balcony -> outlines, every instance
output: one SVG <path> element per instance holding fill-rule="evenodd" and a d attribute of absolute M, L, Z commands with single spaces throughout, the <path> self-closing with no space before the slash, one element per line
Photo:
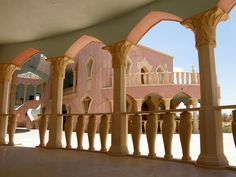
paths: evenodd
<path fill-rule="evenodd" d="M 126 86 L 128 87 L 141 86 L 151 86 L 170 85 L 199 85 L 200 83 L 200 78 L 199 73 L 187 72 L 150 72 L 148 73 L 131 73 L 126 75 Z M 104 82 L 103 84 L 103 88 L 111 88 L 112 86 L 112 75 L 109 76 L 111 77 L 107 77 Z"/>

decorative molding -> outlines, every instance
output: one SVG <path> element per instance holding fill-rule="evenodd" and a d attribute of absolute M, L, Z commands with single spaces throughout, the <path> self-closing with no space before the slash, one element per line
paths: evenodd
<path fill-rule="evenodd" d="M 20 68 L 13 64 L 0 64 L 0 81 L 7 81 L 11 82 L 13 74 L 15 71 L 20 69 Z"/>
<path fill-rule="evenodd" d="M 142 61 L 138 62 L 137 61 L 137 66 L 141 74 L 141 69 L 144 68 L 145 68 L 149 71 L 147 72 L 151 72 L 151 71 L 153 67 L 153 66 L 149 64 L 150 63 L 146 60 L 145 56 Z"/>
<path fill-rule="evenodd" d="M 71 59 L 67 57 L 62 56 L 60 57 L 50 58 L 46 59 L 46 61 L 51 63 L 51 69 L 52 71 L 51 76 L 54 77 L 59 77 L 64 78 L 65 76 L 65 70 L 67 65 L 72 63 L 75 62 Z"/>
<path fill-rule="evenodd" d="M 103 48 L 103 49 L 109 51 L 111 53 L 112 57 L 112 66 L 113 68 L 123 66 L 121 65 L 126 66 L 127 63 L 126 62 L 127 58 L 126 58 L 129 51 L 132 46 L 133 45 L 129 42 L 124 40 L 104 47 Z"/>
<path fill-rule="evenodd" d="M 32 79 L 38 80 L 41 79 L 39 76 L 31 72 L 27 72 L 27 73 L 18 74 L 17 77 L 21 78 Z"/>
<path fill-rule="evenodd" d="M 196 48 L 198 48 L 203 45 L 214 45 L 212 46 L 216 47 L 216 28 L 217 24 L 221 21 L 224 21 L 228 19 L 228 15 L 219 8 L 217 7 L 216 7 L 204 12 L 199 14 L 183 21 L 181 24 L 186 27 L 191 29 L 194 33 L 195 34 Z"/>

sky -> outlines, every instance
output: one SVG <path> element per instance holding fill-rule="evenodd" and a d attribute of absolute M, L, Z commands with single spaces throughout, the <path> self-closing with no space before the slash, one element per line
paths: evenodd
<path fill-rule="evenodd" d="M 144 37 L 140 40 L 139 44 L 144 45 L 151 48 L 168 54 L 174 57 L 173 63 L 174 67 L 174 71 L 180 71 L 191 72 L 192 68 L 192 65 L 194 65 L 195 71 L 199 72 L 197 51 L 195 47 L 195 41 L 193 32 L 180 24 L 176 22 L 168 21 L 163 21 L 156 25 L 146 33 Z M 229 15 L 230 18 L 226 21 L 218 24 L 216 32 L 216 42 L 215 55 L 216 71 L 218 80 L 221 90 L 221 98 L 220 105 L 236 105 L 236 78 L 234 81 L 234 77 L 236 77 L 236 8 L 234 8 Z"/>

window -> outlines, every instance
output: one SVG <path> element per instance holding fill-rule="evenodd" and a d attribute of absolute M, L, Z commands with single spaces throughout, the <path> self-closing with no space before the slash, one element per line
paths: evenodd
<path fill-rule="evenodd" d="M 90 97 L 88 95 L 87 98 L 86 96 L 82 102 L 85 114 L 86 113 L 88 113 L 91 101 L 92 101 Z"/>
<path fill-rule="evenodd" d="M 159 66 L 157 70 L 159 82 L 159 84 L 163 84 L 164 82 L 164 68 L 163 70 L 162 66 Z"/>
<path fill-rule="evenodd" d="M 87 73 L 87 77 L 90 78 L 92 77 L 92 72 L 93 64 L 94 62 L 92 58 L 90 58 L 87 63 L 86 67 Z"/>

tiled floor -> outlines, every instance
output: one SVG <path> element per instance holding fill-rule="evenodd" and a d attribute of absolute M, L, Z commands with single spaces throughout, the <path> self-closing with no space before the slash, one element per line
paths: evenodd
<path fill-rule="evenodd" d="M 15 143 L 18 145 L 14 147 L 4 146 L 0 146 L 0 177 L 127 177 L 188 177 L 188 176 L 195 177 L 236 177 L 236 171 L 230 170 L 218 170 L 199 168 L 192 164 L 182 163 L 153 159 L 130 157 L 116 157 L 101 153 L 93 152 L 85 152 L 73 150 L 62 150 L 34 148 L 39 142 L 38 136 L 38 132 L 34 130 L 28 131 L 18 130 L 15 137 Z M 196 158 L 199 152 L 199 135 L 193 135 L 191 145 L 191 154 L 193 158 Z M 232 143 L 230 134 L 225 134 L 224 138 L 226 145 L 226 150 L 230 151 L 234 161 L 236 151 L 234 145 Z M 181 157 L 181 150 L 179 142 L 178 135 L 175 135 L 173 142 L 173 153 L 174 157 L 179 158 Z M 157 156 L 163 156 L 163 145 L 161 135 L 157 135 Z M 141 144 L 142 148 L 142 155 L 147 153 L 146 141 L 145 136 L 142 136 Z M 83 144 L 85 149 L 88 147 L 87 139 L 87 135 L 85 135 Z M 96 135 L 96 149 L 99 149 L 99 137 Z M 76 147 L 75 133 L 73 135 L 73 147 Z M 129 150 L 132 151 L 132 143 L 129 143 Z M 110 145 L 110 137 L 109 137 L 108 145 Z M 233 145 L 230 150 L 227 146 L 231 146 Z M 64 139 L 62 143 L 66 143 Z"/>
<path fill-rule="evenodd" d="M 175 162 L 169 162 L 161 160 L 157 160 L 129 157 L 119 157 L 109 156 L 105 154 L 98 153 L 60 150 L 52 150 L 36 148 L 14 147 L 0 147 L 0 177 L 189 177 L 187 176 L 196 177 L 236 177 L 236 171 L 228 170 L 219 170 L 205 169 L 196 167 L 192 164 L 179 163 Z"/>

